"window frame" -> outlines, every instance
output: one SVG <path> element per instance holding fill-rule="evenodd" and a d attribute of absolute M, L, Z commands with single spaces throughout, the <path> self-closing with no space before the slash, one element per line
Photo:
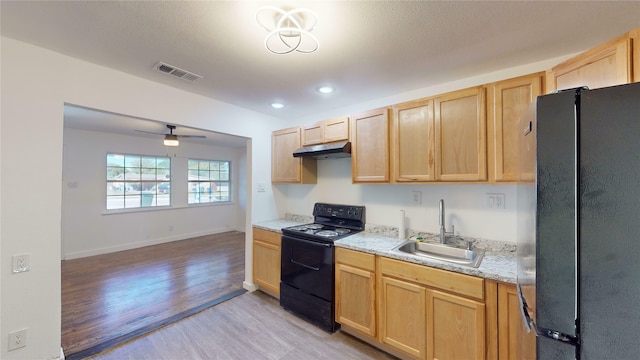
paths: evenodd
<path fill-rule="evenodd" d="M 172 207 L 173 199 L 171 190 L 172 176 L 172 161 L 170 156 L 145 155 L 121 152 L 107 152 L 105 156 L 105 208 L 107 212 L 136 211 L 144 211 Z M 160 187 L 164 184 L 169 184 L 167 192 L 161 192 Z M 111 162 L 111 158 L 116 159 L 122 156 L 122 160 Z M 153 195 L 150 199 L 147 195 Z M 117 193 L 122 191 L 122 195 Z"/>
<path fill-rule="evenodd" d="M 187 205 L 192 206 L 218 204 L 225 204 L 232 203 L 233 199 L 232 182 L 232 160 L 220 160 L 188 158 L 187 161 Z M 198 171 L 198 180 L 192 180 L 192 171 Z M 207 189 L 207 191 L 192 191 L 194 182 L 202 185 L 196 185 L 195 189 Z M 216 171 L 210 167 L 215 163 L 219 164 Z M 226 172 L 219 166 L 226 163 Z M 215 171 L 218 175 L 217 179 L 210 174 Z M 197 168 L 192 168 L 192 162 L 197 162 Z M 220 179 L 220 175 L 226 173 L 226 179 Z M 206 169 L 200 165 L 207 162 L 208 166 Z M 215 198 L 221 198 L 226 192 L 226 197 L 220 201 Z M 203 172 L 207 172 L 208 176 L 201 178 Z M 212 191 L 211 183 L 215 186 L 216 190 Z M 226 191 L 221 190 L 226 184 Z M 206 195 L 202 196 L 203 192 Z"/>

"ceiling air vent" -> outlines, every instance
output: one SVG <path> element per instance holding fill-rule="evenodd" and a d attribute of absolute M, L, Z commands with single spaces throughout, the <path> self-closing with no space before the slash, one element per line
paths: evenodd
<path fill-rule="evenodd" d="M 199 79 L 203 78 L 203 77 L 194 73 L 176 67 L 165 63 L 160 62 L 153 66 L 154 71 L 155 70 L 175 77 L 183 79 L 188 81 L 193 82 Z"/>

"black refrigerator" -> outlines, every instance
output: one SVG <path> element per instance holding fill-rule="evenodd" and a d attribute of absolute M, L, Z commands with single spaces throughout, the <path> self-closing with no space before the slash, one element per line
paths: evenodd
<path fill-rule="evenodd" d="M 546 360 L 585 359 L 640 359 L 640 82 L 599 89 L 572 89 L 538 97 L 520 122 L 520 177 L 517 192 L 518 289 L 525 326 L 536 332 L 537 359 Z"/>

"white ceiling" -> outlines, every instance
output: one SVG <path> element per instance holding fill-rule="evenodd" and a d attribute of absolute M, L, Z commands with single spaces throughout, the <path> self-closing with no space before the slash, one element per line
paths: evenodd
<path fill-rule="evenodd" d="M 2 1 L 0 5 L 2 35 L 161 83 L 273 116 L 289 120 L 467 77 L 574 53 L 593 47 L 640 25 L 640 1 L 299 1 Z M 263 44 L 266 31 L 255 22 L 256 10 L 265 5 L 306 7 L 318 13 L 319 23 L 313 32 L 320 41 L 320 49 L 312 54 L 273 55 L 264 49 Z M 153 71 L 152 66 L 160 61 L 195 73 L 204 77 L 192 83 Z M 325 83 L 334 86 L 336 92 L 322 96 L 314 90 Z M 284 102 L 287 106 L 279 111 L 268 106 L 275 100 Z M 156 124 L 161 131 L 165 124 Z"/>

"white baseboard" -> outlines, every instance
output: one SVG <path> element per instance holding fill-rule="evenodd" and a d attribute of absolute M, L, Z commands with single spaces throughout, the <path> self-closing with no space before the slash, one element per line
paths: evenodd
<path fill-rule="evenodd" d="M 243 281 L 243 288 L 248 291 L 251 292 L 258 290 L 258 286 L 257 285 L 252 283 L 248 283 L 247 281 Z"/>
<path fill-rule="evenodd" d="M 244 232 L 244 229 L 226 228 L 215 229 L 205 232 L 183 234 L 175 236 L 148 240 L 132 243 L 123 244 L 115 246 L 95 249 L 64 254 L 64 260 L 68 260 L 104 254 L 121 251 L 134 249 L 148 246 L 155 245 L 197 237 L 217 234 L 225 232 L 234 231 Z"/>

